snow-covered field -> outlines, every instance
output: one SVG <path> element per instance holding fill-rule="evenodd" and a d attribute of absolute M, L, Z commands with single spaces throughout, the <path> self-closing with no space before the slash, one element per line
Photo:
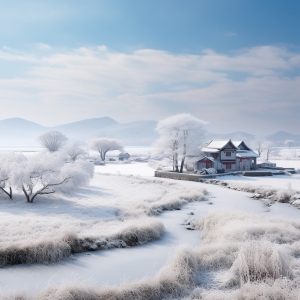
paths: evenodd
<path fill-rule="evenodd" d="M 300 148 L 298 147 L 292 147 L 290 148 L 279 148 L 279 155 L 276 157 L 275 155 L 275 159 L 276 158 L 280 160 L 285 159 L 295 161 L 300 160 Z"/>
<path fill-rule="evenodd" d="M 164 297 L 194 299 L 298 299 L 300 276 L 299 252 L 300 234 L 300 210 L 285 203 L 276 203 L 270 206 L 265 201 L 250 199 L 247 193 L 207 184 L 153 178 L 154 170 L 145 163 L 109 164 L 96 167 L 96 174 L 90 186 L 83 189 L 74 197 L 40 199 L 33 205 L 18 201 L 1 200 L 1 247 L 6 250 L 29 245 L 33 249 L 37 246 L 51 244 L 52 251 L 64 243 L 68 244 L 68 236 L 76 237 L 90 250 L 115 247 L 119 248 L 76 254 L 72 257 L 54 256 L 53 261 L 62 260 L 48 265 L 39 264 L 7 266 L 0 269 L 0 286 L 3 295 L 13 300 L 12 292 L 42 299 L 160 299 Z M 291 186 L 296 189 L 299 185 L 299 175 L 265 178 L 226 178 L 227 182 L 234 180 L 245 184 L 270 185 L 286 189 Z M 136 237 L 141 241 L 139 246 L 128 248 L 122 242 L 135 245 Z M 204 200 L 204 189 L 208 190 L 207 201 L 192 202 L 194 200 Z M 54 288 L 44 290 L 48 285 Z M 162 211 L 181 208 L 182 210 Z"/>
<path fill-rule="evenodd" d="M 40 262 L 45 261 L 52 262 L 60 260 L 64 257 L 69 256 L 71 252 L 80 252 L 86 250 L 106 249 L 120 246 L 124 247 L 147 242 L 161 237 L 163 230 L 163 225 L 155 218 L 150 217 L 166 210 L 179 209 L 184 203 L 197 200 L 205 200 L 204 189 L 189 189 L 171 182 L 163 182 L 152 179 L 131 176 L 105 175 L 96 173 L 89 187 L 81 188 L 74 197 L 52 197 L 42 198 L 34 205 L 30 205 L 23 200 L 7 200 L 3 197 L 0 215 L 1 219 L 0 230 L 3 234 L 0 238 L 0 265 L 6 265 L 20 262 Z"/>
<path fill-rule="evenodd" d="M 300 160 L 289 160 L 277 159 L 279 160 L 274 160 L 275 164 L 276 162 L 277 167 L 291 168 L 295 168 L 296 170 L 299 169 L 300 171 Z"/>

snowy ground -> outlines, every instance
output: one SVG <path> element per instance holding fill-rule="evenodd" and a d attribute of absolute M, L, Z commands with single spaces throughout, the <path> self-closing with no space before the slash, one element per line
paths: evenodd
<path fill-rule="evenodd" d="M 149 164 L 147 163 L 134 163 L 136 162 L 128 163 L 118 163 L 116 164 L 107 162 L 106 165 L 102 166 L 95 166 L 95 171 L 101 173 L 117 174 L 128 175 L 133 175 L 147 177 L 151 177 L 153 178 L 155 170 L 147 165 Z"/>
<path fill-rule="evenodd" d="M 300 160 L 289 160 L 277 159 L 279 160 L 274 160 L 275 164 L 276 162 L 277 167 L 291 168 L 300 169 Z"/>
<path fill-rule="evenodd" d="M 271 153 L 270 157 L 269 158 L 270 161 L 275 160 L 290 160 L 295 161 L 300 160 L 300 148 L 298 147 L 290 147 L 292 148 L 284 147 L 275 147 L 275 151 Z M 261 159 L 260 157 L 259 161 L 265 161 L 266 159 L 266 151 L 265 151 L 261 154 Z"/>
<path fill-rule="evenodd" d="M 1 199 L 1 230 L 5 243 L 14 243 L 12 236 L 19 237 L 23 235 L 34 240 L 45 232 L 43 224 L 50 225 L 53 236 L 57 236 L 63 228 L 74 230 L 79 236 L 112 235 L 122 229 L 123 223 L 142 220 L 142 225 L 147 224 L 144 220 L 151 219 L 156 224 L 164 224 L 165 230 L 160 239 L 136 247 L 120 249 L 112 249 L 76 254 L 71 258 L 65 258 L 61 262 L 47 265 L 40 264 L 8 266 L 0 269 L 0 287 L 4 293 L 24 291 L 31 295 L 49 285 L 56 286 L 68 281 L 80 283 L 97 289 L 104 286 L 125 284 L 146 277 L 153 278 L 174 253 L 179 245 L 186 244 L 191 256 L 199 252 L 203 258 L 203 251 L 215 251 L 213 242 L 217 242 L 221 235 L 200 238 L 200 232 L 185 229 L 185 225 L 190 219 L 195 224 L 204 217 L 210 222 L 214 216 L 207 213 L 217 211 L 219 220 L 226 222 L 217 230 L 225 229 L 223 242 L 217 248 L 224 253 L 229 249 L 227 243 L 232 244 L 236 243 L 237 247 L 248 245 L 238 233 L 237 228 L 245 233 L 257 230 L 254 226 L 267 225 L 257 229 L 262 238 L 274 244 L 270 237 L 285 235 L 292 246 L 300 239 L 298 220 L 300 216 L 300 210 L 287 204 L 279 203 L 268 206 L 265 201 L 250 199 L 248 193 L 235 191 L 218 186 L 193 182 L 175 181 L 164 179 L 153 179 L 154 170 L 145 163 L 132 163 L 130 164 L 108 164 L 104 166 L 96 166 L 96 175 L 90 187 L 82 190 L 80 196 L 69 198 L 41 201 L 29 207 L 27 203 L 12 203 Z M 234 274 L 228 268 L 222 269 L 203 271 L 198 274 L 201 290 L 197 291 L 206 299 L 225 299 L 226 294 L 230 295 L 226 299 L 238 299 L 232 294 L 234 290 L 209 296 L 209 286 L 213 286 L 212 292 L 219 288 L 218 284 L 222 283 L 222 274 L 227 276 Z M 299 188 L 299 175 L 250 178 L 239 178 L 231 176 L 223 179 L 249 184 L 266 185 L 287 189 L 289 181 L 294 189 Z M 195 197 L 198 193 L 202 194 L 203 188 L 208 190 L 208 201 L 191 202 L 183 206 L 181 210 L 169 211 L 151 217 L 154 209 L 178 199 Z M 298 279 L 297 252 L 291 265 Z M 230 249 L 230 260 L 236 259 L 237 252 Z M 268 217 L 275 217 L 276 225 L 269 225 Z M 19 225 L 11 232 L 9 226 L 17 221 Z M 37 218 L 39 225 L 30 223 L 31 218 Z M 250 222 L 256 218 L 260 220 L 254 225 Z M 61 221 L 62 226 L 51 225 Z M 230 231 L 236 240 L 230 240 Z M 288 231 L 292 225 L 297 227 Z M 289 296 L 285 299 L 297 299 Z M 287 247 L 280 250 L 288 251 Z M 253 213 L 253 217 L 246 214 Z M 216 221 L 208 224 L 217 224 Z M 108 176 L 103 173 L 113 174 Z M 248 229 L 246 224 L 250 224 Z M 286 290 L 282 290 L 288 295 Z"/>
<path fill-rule="evenodd" d="M 279 157 L 277 157 L 277 159 L 281 159 L 296 160 L 300 160 L 300 148 L 298 147 L 293 147 L 289 148 L 279 148 Z"/>
<path fill-rule="evenodd" d="M 235 176 L 224 176 L 217 178 L 219 179 L 226 182 L 230 183 L 241 184 L 241 185 L 245 184 L 258 187 L 270 187 L 278 189 L 292 189 L 298 191 L 300 191 L 300 174 L 295 174 L 290 176 L 284 175 L 278 175 L 262 177 L 257 177 Z"/>
<path fill-rule="evenodd" d="M 61 255 L 66 256 L 70 239 L 74 240 L 74 236 L 79 238 L 86 247 L 92 246 L 96 249 L 110 248 L 121 239 L 125 244 L 133 231 L 139 241 L 145 242 L 159 238 L 163 231 L 163 226 L 156 218 L 150 217 L 158 214 L 163 210 L 170 210 L 178 208 L 187 202 L 196 199 L 200 200 L 204 199 L 204 189 L 191 189 L 168 182 L 157 181 L 153 178 L 146 179 L 141 177 L 114 175 L 104 175 L 96 173 L 89 186 L 81 189 L 72 197 L 67 196 L 51 197 L 37 199 L 33 205 L 29 204 L 20 196 L 10 200 L 2 194 L 0 218 L 1 216 L 0 230 L 3 234 L 0 238 L 0 252 L 3 257 L 0 260 L 1 265 L 10 264 L 9 258 L 3 258 L 13 248 L 19 251 L 26 248 L 32 249 L 37 245 L 42 245 L 45 253 L 29 254 L 26 262 L 47 260 L 51 262 L 61 259 Z M 59 251 L 52 250 L 59 247 Z M 38 258 L 39 255 L 44 257 Z M 57 245 L 53 245 L 54 241 Z"/>
<path fill-rule="evenodd" d="M 192 246 L 196 246 L 200 244 L 200 236 L 198 231 L 191 231 L 187 230 L 181 225 L 190 219 L 198 220 L 202 216 L 217 209 L 231 209 L 276 216 L 288 216 L 291 218 L 299 218 L 300 212 L 289 205 L 279 203 L 269 208 L 265 206 L 263 202 L 250 199 L 247 193 L 243 193 L 225 189 L 217 186 L 208 186 L 203 184 L 191 182 L 183 182 L 179 181 L 177 185 L 192 189 L 196 187 L 200 189 L 207 188 L 209 192 L 209 201 L 187 204 L 181 211 L 166 212 L 157 218 L 164 223 L 166 230 L 162 239 L 143 246 L 127 249 L 118 249 L 93 252 L 88 255 L 84 253 L 75 255 L 73 259 L 65 259 L 62 263 L 47 265 L 34 265 L 30 266 L 24 265 L 2 268 L 0 274 L 0 279 L 1 287 L 7 289 L 15 288 L 15 282 L 18 282 L 18 288 L 22 290 L 33 292 L 51 284 L 59 284 L 65 281 L 84 281 L 90 285 L 102 285 L 111 284 L 118 285 L 122 282 L 126 282 L 138 279 L 147 276 L 152 276 L 162 267 L 178 245 L 183 244 Z M 38 274 L 34 281 L 35 283 L 31 285 L 32 279 L 30 275 Z M 189 215 L 190 211 L 194 213 L 194 216 Z M 165 182 L 169 180 L 161 180 Z"/>

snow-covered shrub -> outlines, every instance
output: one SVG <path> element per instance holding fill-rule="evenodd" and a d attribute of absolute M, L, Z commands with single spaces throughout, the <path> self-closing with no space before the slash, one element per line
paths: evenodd
<path fill-rule="evenodd" d="M 17 171 L 18 163 L 21 163 L 21 161 L 25 160 L 25 157 L 21 155 L 16 155 L 15 153 L 11 152 L 3 152 L 1 153 L 0 154 L 0 192 L 2 192 L 11 199 L 12 199 L 13 194 L 12 189 L 12 174 Z"/>
<path fill-rule="evenodd" d="M 61 133 L 57 131 L 50 131 L 48 132 L 47 132 L 38 137 L 38 142 L 50 152 L 55 152 L 62 148 L 68 140 L 66 136 Z"/>
<path fill-rule="evenodd" d="M 12 185 L 16 187 L 18 190 L 23 192 L 28 202 L 32 203 L 37 196 L 46 195 L 59 192 L 72 193 L 77 188 L 87 184 L 93 175 L 93 164 L 85 161 L 77 160 L 71 163 L 66 164 L 64 161 L 64 154 L 58 151 L 54 153 L 44 152 L 31 156 L 19 162 L 12 173 L 11 178 Z"/>
<path fill-rule="evenodd" d="M 262 215 L 248 214 L 237 211 L 212 211 L 195 224 L 195 228 L 200 229 L 202 238 L 206 243 L 219 242 L 241 242 L 253 240 L 267 240 L 277 244 L 292 243 L 298 241 L 300 238 L 300 222 L 282 218 L 274 217 L 270 217 Z"/>
<path fill-rule="evenodd" d="M 238 289 L 233 289 L 219 290 L 213 289 L 209 290 L 205 290 L 201 288 L 196 288 L 187 299 L 215 300 L 257 300 L 255 299 L 264 300 L 298 300 L 299 298 L 300 289 L 298 284 L 286 278 L 281 278 L 274 281 L 268 282 L 250 282 L 245 284 Z"/>
<path fill-rule="evenodd" d="M 270 280 L 274 281 L 279 278 L 291 276 L 292 272 L 288 266 L 287 258 L 279 251 L 275 248 L 273 244 L 267 241 L 251 241 L 243 244 L 239 250 L 237 259 L 234 262 L 231 268 L 232 277 L 226 282 L 226 286 L 233 285 L 242 285 L 249 282 L 261 282 L 266 281 L 270 282 Z"/>
<path fill-rule="evenodd" d="M 80 158 L 82 158 L 86 157 L 88 153 L 83 149 L 80 142 L 79 141 L 71 140 L 66 143 L 66 144 L 63 148 L 63 150 L 70 161 L 74 161 Z"/>
<path fill-rule="evenodd" d="M 75 229 L 72 233 L 71 228 L 67 228 L 68 232 L 64 230 L 59 234 L 41 235 L 33 241 L 24 239 L 16 241 L 13 243 L 3 240 L 0 247 L 0 266 L 19 264 L 42 263 L 51 263 L 59 261 L 66 257 L 68 257 L 73 253 L 114 248 L 123 248 L 143 244 L 152 240 L 160 239 L 164 231 L 164 226 L 159 220 L 151 218 L 140 219 L 124 222 L 124 225 L 114 232 L 110 234 L 97 233 L 94 229 L 90 232 L 81 233 L 77 234 Z"/>
<path fill-rule="evenodd" d="M 51 263 L 56 262 L 61 260 L 65 257 L 69 257 L 71 253 L 71 248 L 69 244 L 62 238 L 56 238 L 56 240 L 48 239 L 42 239 L 38 240 L 33 243 L 30 241 L 26 242 L 16 243 L 7 247 L 0 247 L 0 266 L 12 265 L 19 264 L 44 263 Z"/>

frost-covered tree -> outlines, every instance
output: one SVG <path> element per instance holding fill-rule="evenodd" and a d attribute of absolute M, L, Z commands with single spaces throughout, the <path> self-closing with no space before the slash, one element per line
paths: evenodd
<path fill-rule="evenodd" d="M 50 131 L 48 132 L 47 132 L 38 137 L 38 142 L 50 152 L 55 152 L 57 151 L 64 146 L 67 141 L 68 140 L 66 136 L 61 133 L 57 131 Z"/>
<path fill-rule="evenodd" d="M 278 153 L 278 149 L 275 146 L 273 142 L 269 142 L 269 141 L 265 143 L 266 159 L 268 161 L 271 155 L 277 154 Z"/>
<path fill-rule="evenodd" d="M 265 140 L 262 138 L 258 138 L 256 139 L 252 142 L 252 146 L 259 156 L 260 155 L 266 150 L 266 149 L 269 143 L 269 142 Z"/>
<path fill-rule="evenodd" d="M 11 200 L 13 195 L 12 190 L 12 186 L 11 181 L 13 172 L 15 172 L 18 166 L 18 162 L 20 162 L 23 156 L 21 157 L 12 152 L 4 152 L 0 154 L 0 190 L 4 193 L 5 193 Z"/>
<path fill-rule="evenodd" d="M 166 138 L 168 137 L 161 137 L 153 144 L 153 148 L 152 155 L 155 156 L 162 156 L 168 158 L 172 161 L 173 171 L 177 169 L 178 171 L 178 150 L 179 144 L 177 139 L 172 139 L 172 137 Z"/>
<path fill-rule="evenodd" d="M 287 140 L 283 143 L 289 148 L 294 144 L 294 140 Z"/>
<path fill-rule="evenodd" d="M 159 139 L 155 145 L 160 148 L 161 152 L 167 151 L 172 154 L 173 167 L 178 173 L 178 171 L 182 172 L 183 170 L 185 160 L 187 156 L 197 155 L 200 152 L 199 147 L 203 139 L 204 135 L 204 128 L 205 122 L 189 114 L 184 113 L 182 114 L 174 115 L 159 122 L 156 129 L 160 135 Z M 180 171 L 179 168 L 179 155 L 181 158 Z M 166 148 L 167 146 L 168 150 Z"/>
<path fill-rule="evenodd" d="M 115 150 L 123 151 L 123 145 L 119 140 L 111 138 L 98 138 L 90 141 L 89 145 L 90 149 L 95 151 L 99 152 L 100 156 L 102 161 L 105 161 L 106 156 L 107 152 Z"/>
<path fill-rule="evenodd" d="M 72 163 L 65 163 L 63 154 L 59 152 L 51 153 L 44 152 L 27 158 L 18 164 L 19 167 L 12 173 L 12 183 L 17 189 L 22 191 L 26 198 L 27 202 L 32 203 L 37 196 L 62 192 L 65 193 L 70 193 L 79 187 L 87 184 L 93 175 L 93 171 L 94 165 L 88 162 L 77 160 Z"/>
<path fill-rule="evenodd" d="M 64 147 L 64 150 L 66 154 L 71 161 L 74 161 L 78 159 L 79 158 L 85 157 L 87 154 L 87 152 L 81 147 L 81 143 L 77 141 L 71 140 L 69 141 L 68 141 Z"/>

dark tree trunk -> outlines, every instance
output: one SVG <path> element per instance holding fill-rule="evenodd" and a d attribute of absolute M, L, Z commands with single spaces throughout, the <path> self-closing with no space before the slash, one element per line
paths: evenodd
<path fill-rule="evenodd" d="M 184 164 L 185 160 L 185 157 L 183 157 L 181 163 L 180 169 L 180 173 L 184 172 L 183 171 Z"/>
<path fill-rule="evenodd" d="M 11 199 L 12 199 L 12 189 L 13 188 L 9 187 L 9 191 L 6 191 L 4 188 L 0 187 L 1 190 Z"/>
<path fill-rule="evenodd" d="M 26 198 L 28 203 L 31 203 L 29 194 L 27 193 L 24 186 L 22 186 L 22 189 L 24 194 Z"/>
<path fill-rule="evenodd" d="M 178 163 L 178 155 L 179 154 L 175 153 L 175 171 L 178 172 L 179 172 Z"/>

